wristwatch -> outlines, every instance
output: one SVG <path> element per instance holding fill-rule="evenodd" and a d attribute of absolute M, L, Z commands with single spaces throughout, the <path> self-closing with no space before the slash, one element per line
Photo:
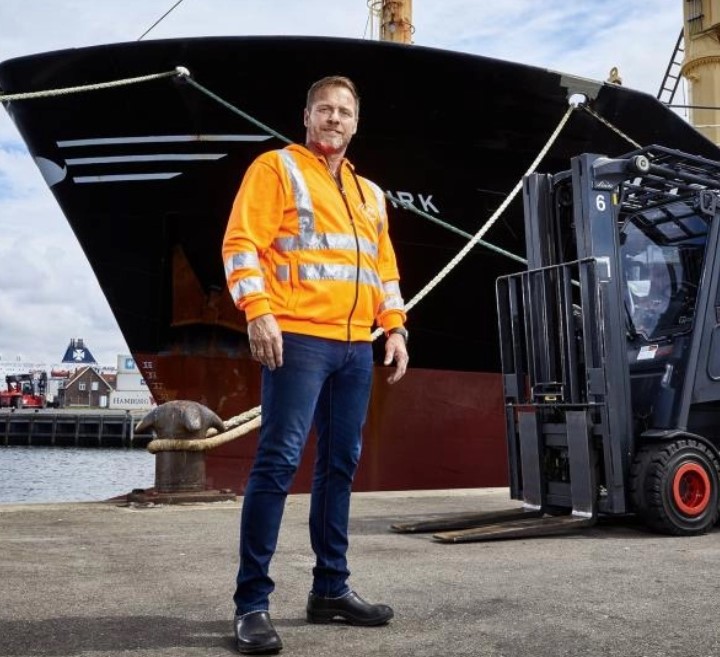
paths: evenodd
<path fill-rule="evenodd" d="M 400 334 L 403 338 L 407 345 L 409 338 L 409 332 L 403 327 L 396 327 L 388 331 L 388 335 L 395 334 Z"/>

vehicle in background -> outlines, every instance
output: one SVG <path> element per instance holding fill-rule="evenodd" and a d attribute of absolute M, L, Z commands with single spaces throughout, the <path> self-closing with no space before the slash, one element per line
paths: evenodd
<path fill-rule="evenodd" d="M 7 407 L 20 409 L 25 408 L 45 408 L 47 404 L 46 392 L 47 384 L 47 373 L 43 371 L 36 371 L 27 373 L 6 375 L 6 389 L 0 392 L 0 407 Z"/>

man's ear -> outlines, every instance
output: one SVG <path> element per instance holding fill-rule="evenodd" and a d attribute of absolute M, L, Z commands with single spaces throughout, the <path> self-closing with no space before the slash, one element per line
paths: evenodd
<path fill-rule="evenodd" d="M 303 123 L 306 128 L 308 127 L 309 121 L 309 112 L 307 108 L 306 107 L 303 111 Z"/>

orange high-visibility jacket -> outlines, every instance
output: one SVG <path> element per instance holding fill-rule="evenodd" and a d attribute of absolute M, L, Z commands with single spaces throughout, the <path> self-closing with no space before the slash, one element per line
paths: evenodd
<path fill-rule="evenodd" d="M 247 170 L 235 200 L 224 237 L 222 253 L 228 285 L 237 308 L 245 312 L 248 321 L 271 312 L 277 319 L 281 330 L 331 339 L 369 342 L 374 321 L 386 332 L 404 324 L 406 318 L 395 254 L 390 241 L 384 195 L 377 185 L 355 174 L 351 163 L 345 158 L 340 167 L 340 185 L 332 176 L 324 159 L 301 146 L 294 144 L 280 150 L 267 152 L 257 158 Z"/>

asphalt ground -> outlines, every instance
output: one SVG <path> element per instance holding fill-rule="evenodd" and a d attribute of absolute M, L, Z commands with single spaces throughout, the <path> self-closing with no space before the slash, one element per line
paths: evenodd
<path fill-rule="evenodd" d="M 304 612 L 313 562 L 307 530 L 308 495 L 290 496 L 272 572 L 277 585 L 270 610 L 285 647 L 281 654 L 302 657 L 406 656 L 529 657 L 594 656 L 701 657 L 720 656 L 720 536 L 717 530 L 696 538 L 673 538 L 650 533 L 632 519 L 605 521 L 571 535 L 478 543 L 442 544 L 427 534 L 397 534 L 388 529 L 392 523 L 451 513 L 491 510 L 513 506 L 505 489 L 354 494 L 350 547 L 351 585 L 366 599 L 392 604 L 396 615 L 388 626 L 377 628 L 306 624 Z M 0 505 L 0 656 L 165 657 L 225 656 L 235 654 L 232 636 L 232 595 L 236 568 L 239 501 L 209 504 L 124 507 L 116 502 L 43 505 Z"/>

